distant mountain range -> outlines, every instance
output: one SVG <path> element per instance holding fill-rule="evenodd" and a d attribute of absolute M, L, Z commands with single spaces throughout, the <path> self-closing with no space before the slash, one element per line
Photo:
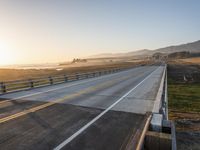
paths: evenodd
<path fill-rule="evenodd" d="M 184 44 L 173 46 L 166 47 L 153 50 L 150 50 L 146 49 L 140 50 L 124 53 L 107 53 L 95 55 L 88 57 L 89 58 L 97 58 L 114 57 L 122 57 L 139 56 L 150 56 L 156 53 L 164 53 L 168 54 L 176 52 L 180 52 L 185 51 L 193 53 L 200 53 L 200 40 L 198 41 L 197 41 L 190 43 Z"/>

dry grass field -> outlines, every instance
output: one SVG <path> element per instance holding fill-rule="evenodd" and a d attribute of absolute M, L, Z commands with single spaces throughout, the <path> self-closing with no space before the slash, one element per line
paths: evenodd
<path fill-rule="evenodd" d="M 192 58 L 180 59 L 176 60 L 177 63 L 192 64 L 196 64 L 200 65 L 200 57 L 196 57 Z"/>
<path fill-rule="evenodd" d="M 138 62 L 114 62 L 98 63 L 100 64 L 94 63 L 92 66 L 91 62 L 88 66 L 87 64 L 83 65 L 76 64 L 72 65 L 63 66 L 62 70 L 50 69 L 0 69 L 0 82 L 15 80 L 20 80 L 25 79 L 23 80 L 29 79 L 41 77 L 46 77 L 51 76 L 62 75 L 66 74 L 67 75 L 78 73 L 92 72 L 97 71 L 106 70 L 116 68 L 126 68 L 133 67 L 139 65 L 143 65 L 153 63 L 150 61 L 140 61 Z"/>

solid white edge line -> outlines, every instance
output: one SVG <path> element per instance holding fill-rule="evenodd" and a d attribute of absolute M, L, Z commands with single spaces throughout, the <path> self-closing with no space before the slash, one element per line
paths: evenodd
<path fill-rule="evenodd" d="M 139 83 L 133 88 L 130 90 L 119 99 L 114 103 L 110 106 L 97 116 L 85 125 L 72 135 L 56 147 L 55 146 L 54 150 L 59 150 L 61 149 L 75 138 L 85 130 L 91 125 L 104 115 L 106 113 L 118 103 L 132 92 L 139 86 L 147 79 L 155 72 L 160 68 L 160 66 L 152 72 Z"/>
<path fill-rule="evenodd" d="M 28 97 L 37 95 L 50 92 L 62 89 L 69 87 L 75 86 L 78 85 L 85 83 L 91 82 L 94 81 L 107 77 L 106 75 L 104 76 L 98 76 L 102 78 L 94 78 L 96 79 L 92 78 L 87 81 L 83 81 L 78 83 L 76 83 L 69 85 L 56 88 L 41 92 L 37 92 L 35 93 L 22 96 L 14 98 L 11 98 L 11 100 L 15 100 Z M 117 74 L 107 74 L 113 76 Z M 9 93 L 7 94 L 11 94 L 13 93 Z M 131 71 L 129 70 L 128 70 L 126 71 Z M 3 95 L 2 96 L 3 98 Z"/>

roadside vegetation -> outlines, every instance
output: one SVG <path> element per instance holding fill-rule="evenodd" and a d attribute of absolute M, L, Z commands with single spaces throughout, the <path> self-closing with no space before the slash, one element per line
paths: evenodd
<path fill-rule="evenodd" d="M 169 104 L 170 109 L 174 111 L 189 112 L 200 112 L 200 84 L 198 83 L 186 83 L 188 84 L 182 83 L 177 83 L 171 80 L 170 82 L 169 80 L 168 87 L 169 96 L 168 98 L 170 99 Z"/>
<path fill-rule="evenodd" d="M 170 61 L 168 64 L 168 97 L 169 117 L 170 119 L 175 121 L 176 126 L 177 148 L 180 150 L 198 150 L 200 146 L 200 142 L 199 144 L 200 138 L 200 65 L 196 57 L 194 60 L 190 59 L 190 61 L 182 59 L 180 60 Z"/>

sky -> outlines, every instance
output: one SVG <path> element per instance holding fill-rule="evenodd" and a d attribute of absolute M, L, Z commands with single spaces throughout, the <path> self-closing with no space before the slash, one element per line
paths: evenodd
<path fill-rule="evenodd" d="M 74 58 L 84 57 L 101 53 L 110 53 L 127 52 L 142 49 L 154 49 L 171 45 L 181 44 L 200 40 L 200 0 L 0 0 L 0 65 L 13 64 L 26 64 L 60 62 L 68 61 Z"/>

